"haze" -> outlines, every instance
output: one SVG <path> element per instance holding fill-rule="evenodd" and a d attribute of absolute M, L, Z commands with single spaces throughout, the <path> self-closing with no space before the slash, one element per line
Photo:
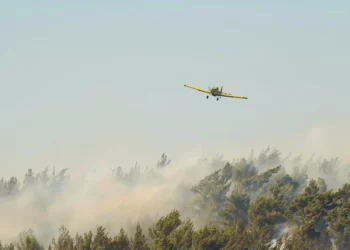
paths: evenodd
<path fill-rule="evenodd" d="M 263 5 L 254 1 L 248 4 L 242 2 L 178 1 L 172 4 L 165 4 L 161 1 L 125 3 L 110 1 L 95 3 L 61 1 L 56 3 L 10 1 L 2 4 L 0 11 L 0 52 L 0 104 L 1 120 L 0 161 L 2 177 L 21 176 L 29 168 L 39 171 L 47 165 L 70 169 L 123 166 L 130 168 L 136 161 L 143 165 L 151 164 L 165 151 L 173 160 L 187 158 L 189 153 L 197 157 L 222 153 L 229 159 L 270 145 L 287 153 L 312 153 L 349 159 L 345 152 L 349 139 L 350 89 L 348 72 L 350 53 L 349 47 L 350 37 L 348 30 L 350 24 L 349 3 L 342 1 L 328 3 L 320 1 L 296 2 L 288 4 L 273 2 Z M 212 99 L 206 100 L 203 94 L 184 88 L 183 83 L 205 88 L 216 85 L 223 85 L 226 92 L 248 96 L 248 100 L 225 99 L 218 102 Z"/>
<path fill-rule="evenodd" d="M 9 1 L 0 7 L 0 115 L 0 177 L 7 179 L 15 175 L 22 184 L 27 169 L 33 169 L 35 174 L 50 166 L 59 170 L 67 168 L 71 181 L 61 186 L 30 185 L 16 196 L 0 198 L 0 220 L 4 229 L 0 231 L 0 239 L 6 243 L 16 239 L 21 231 L 32 228 L 46 247 L 63 223 L 73 234 L 93 230 L 101 222 L 114 234 L 123 226 L 130 234 L 135 228 L 135 220 L 141 219 L 145 229 L 159 216 L 175 208 L 180 210 L 182 215 L 191 217 L 191 193 L 189 187 L 233 159 L 249 156 L 250 150 L 255 149 L 255 163 L 261 170 L 281 164 L 290 173 L 297 167 L 307 164 L 309 178 L 324 177 L 329 188 L 337 188 L 349 179 L 349 153 L 350 100 L 349 69 L 350 19 L 348 2 L 294 1 L 290 4 L 229 1 L 214 2 L 181 0 L 171 4 L 155 1 L 126 3 L 107 1 L 93 3 L 84 1 L 63 1 L 59 3 Z M 184 83 L 202 88 L 224 85 L 224 91 L 233 94 L 247 96 L 248 100 L 206 98 L 204 94 L 185 88 Z M 127 172 L 137 162 L 142 169 L 141 174 L 137 170 L 134 178 L 120 184 L 111 170 L 120 166 Z M 170 168 L 144 170 L 148 166 L 153 167 L 164 151 L 171 161 Z M 311 153 L 329 158 L 338 156 L 342 161 L 331 160 L 323 165 L 326 170 L 322 173 L 318 160 L 307 161 Z M 268 146 L 279 149 L 283 155 L 276 154 L 259 156 L 260 151 Z M 203 158 L 209 159 L 207 165 L 199 160 Z M 219 153 L 224 156 L 210 161 Z M 291 152 L 293 157 L 283 160 Z M 294 156 L 303 155 L 302 161 Z"/>

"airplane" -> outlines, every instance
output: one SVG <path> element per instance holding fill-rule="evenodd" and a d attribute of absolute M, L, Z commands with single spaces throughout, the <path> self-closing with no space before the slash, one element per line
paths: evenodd
<path fill-rule="evenodd" d="M 217 101 L 219 101 L 219 98 L 224 97 L 235 98 L 244 99 L 248 99 L 247 97 L 241 96 L 235 96 L 228 93 L 224 93 L 223 90 L 223 85 L 219 90 L 219 87 L 215 87 L 211 88 L 209 86 L 209 90 L 205 90 L 198 88 L 187 85 L 184 85 L 185 87 L 193 89 L 198 91 L 203 92 L 208 94 L 206 98 L 208 99 L 209 98 L 209 94 L 217 98 Z"/>

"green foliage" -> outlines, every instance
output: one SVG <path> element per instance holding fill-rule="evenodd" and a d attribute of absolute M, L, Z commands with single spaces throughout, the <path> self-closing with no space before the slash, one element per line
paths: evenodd
<path fill-rule="evenodd" d="M 279 166 L 274 168 L 273 168 L 266 171 L 262 173 L 261 174 L 243 178 L 241 181 L 240 180 L 242 186 L 245 191 L 246 192 L 250 194 L 256 194 L 261 187 L 265 184 L 269 182 L 270 177 L 281 170 L 281 166 Z"/>
<path fill-rule="evenodd" d="M 255 176 L 258 174 L 258 170 L 257 169 L 253 163 L 248 163 L 245 159 L 241 159 L 240 161 L 235 163 L 232 167 L 232 177 L 234 182 L 240 182 L 241 180 Z"/>
<path fill-rule="evenodd" d="M 334 249 L 327 234 L 323 233 L 322 233 L 318 239 L 310 239 L 299 231 L 297 231 L 290 235 L 288 234 L 281 238 L 275 248 L 276 250 L 279 249 L 285 249 L 298 250 L 302 249 L 319 250 L 334 250 Z M 339 248 L 339 250 L 343 249 L 344 248 Z"/>
<path fill-rule="evenodd" d="M 344 249 L 350 245 L 350 188 L 350 184 L 346 184 L 334 194 L 334 200 L 333 200 L 335 208 L 331 211 L 329 213 L 327 217 L 329 224 L 330 229 L 334 235 L 336 242 L 340 249 Z"/>
<path fill-rule="evenodd" d="M 211 250 L 220 249 L 224 247 L 228 242 L 229 238 L 227 234 L 222 234 L 222 232 L 218 230 L 215 226 L 206 226 L 202 229 L 201 229 L 193 235 L 193 241 L 192 245 L 194 249 L 202 250 L 206 249 L 207 250 Z"/>
<path fill-rule="evenodd" d="M 111 238 L 108 237 L 108 233 L 105 232 L 105 228 L 104 228 L 101 226 L 100 225 L 97 229 L 96 235 L 94 237 L 91 245 L 91 249 L 94 250 L 102 250 L 106 248 L 111 248 L 112 244 L 112 242 Z"/>
<path fill-rule="evenodd" d="M 130 250 L 131 248 L 131 244 L 130 240 L 125 232 L 123 228 L 122 227 L 118 235 L 114 238 L 113 245 L 113 249 L 116 250 Z"/>
<path fill-rule="evenodd" d="M 194 228 L 193 223 L 190 219 L 187 219 L 181 223 L 175 230 L 173 230 L 169 236 L 170 245 L 171 245 L 173 249 L 181 250 L 190 249 L 191 249 L 192 245 L 192 240 L 194 232 Z"/>
<path fill-rule="evenodd" d="M 219 213 L 220 216 L 223 224 L 227 225 L 234 224 L 239 221 L 240 221 L 246 224 L 248 221 L 248 211 L 250 202 L 250 198 L 247 194 L 237 191 L 239 190 L 236 190 L 232 191 L 230 196 L 227 198 L 225 203 Z"/>
<path fill-rule="evenodd" d="M 153 249 L 172 249 L 173 245 L 169 238 L 169 235 L 181 224 L 180 215 L 179 211 L 175 210 L 174 210 L 166 216 L 159 219 L 157 223 L 149 228 L 149 234 L 153 242 L 152 243 Z"/>
<path fill-rule="evenodd" d="M 52 242 L 53 250 L 74 250 L 73 246 L 74 246 L 73 238 L 70 236 L 69 231 L 68 229 L 63 226 L 59 229 L 59 236 L 57 240 L 57 241 L 53 238 Z"/>
<path fill-rule="evenodd" d="M 211 161 L 216 170 L 192 186 L 193 201 L 186 197 L 186 205 L 194 209 L 195 216 L 183 219 L 181 217 L 186 211 L 174 209 L 149 226 L 147 237 L 138 222 L 136 226 L 136 232 L 130 238 L 122 227 L 117 235 L 110 235 L 103 226 L 98 226 L 94 234 L 90 231 L 81 234 L 77 233 L 73 239 L 66 227 L 61 227 L 56 241 L 54 237 L 48 249 L 53 250 L 147 250 L 226 249 L 335 249 L 347 249 L 350 244 L 350 184 L 344 184 L 338 191 L 328 190 L 329 178 L 336 178 L 338 173 L 337 167 L 339 163 L 337 159 L 323 160 L 316 164 L 321 176 L 314 180 L 308 180 L 307 167 L 302 165 L 300 156 L 292 160 L 293 171 L 289 174 L 280 164 L 287 160 L 280 159 L 279 151 L 269 149 L 262 152 L 256 160 L 252 154 L 249 159 L 241 159 L 232 163 L 224 162 L 222 157 L 218 156 Z M 26 173 L 22 190 L 15 176 L 8 181 L 0 180 L 0 198 L 16 196 L 33 187 L 61 187 L 69 179 L 64 170 L 56 174 L 54 170 L 50 176 L 47 169 L 35 175 L 31 169 Z M 0 244 L 0 250 L 38 250 L 44 249 L 35 236 L 32 230 L 20 233 L 18 240 L 8 245 Z M 137 163 L 129 172 L 124 172 L 119 166 L 113 173 L 117 180 L 129 185 L 136 184 L 143 176 Z M 170 162 L 164 153 L 156 168 L 165 168 Z"/>
<path fill-rule="evenodd" d="M 43 246 L 40 245 L 35 236 L 32 230 L 27 230 L 29 231 L 22 232 L 20 233 L 18 243 L 16 243 L 16 248 L 19 250 L 44 250 Z"/>
<path fill-rule="evenodd" d="M 147 244 L 145 235 L 144 235 L 141 227 L 139 223 L 137 223 L 136 232 L 134 236 L 135 237 L 131 239 L 131 249 L 134 250 L 148 250 L 149 248 L 148 244 Z"/>
<path fill-rule="evenodd" d="M 275 199 L 271 197 L 268 197 L 260 196 L 250 205 L 248 213 L 248 217 L 250 225 L 257 227 L 271 226 L 271 227 L 276 224 L 284 222 L 285 218 L 284 217 L 284 210 L 280 203 Z"/>
<path fill-rule="evenodd" d="M 297 183 L 298 183 L 298 187 L 299 187 L 297 191 L 299 191 L 303 189 L 307 184 L 308 177 L 307 173 L 307 169 L 309 169 L 305 166 L 302 168 L 301 168 L 298 166 L 296 166 L 293 170 L 293 172 L 291 176 L 293 180 Z"/>
<path fill-rule="evenodd" d="M 333 201 L 334 194 L 330 192 L 321 192 L 315 180 L 311 180 L 308 185 L 303 192 L 297 195 L 295 199 L 291 204 L 288 210 L 289 217 L 294 219 L 298 224 L 302 234 L 305 235 L 311 239 L 319 237 L 321 233 L 326 227 L 326 221 L 327 209 L 329 209 Z"/>
<path fill-rule="evenodd" d="M 196 185 L 192 187 L 192 191 L 196 196 L 194 201 L 196 210 L 198 215 L 203 223 L 212 223 L 218 220 L 218 211 L 221 206 L 225 203 L 226 199 L 226 194 L 230 187 L 231 183 L 226 181 L 227 179 L 225 175 L 220 176 L 221 169 L 206 177 L 202 180 Z"/>
<path fill-rule="evenodd" d="M 76 235 L 75 240 L 75 245 L 74 249 L 77 250 L 89 250 L 93 249 L 91 247 L 92 243 L 93 235 L 91 231 L 88 232 L 90 233 L 84 233 L 84 237 L 83 237 L 78 234 Z"/>
<path fill-rule="evenodd" d="M 276 225 L 283 223 L 286 219 L 284 215 L 284 210 L 282 204 L 278 202 L 279 201 L 272 197 L 263 196 L 259 196 L 250 206 L 248 212 L 248 225 L 251 235 L 256 241 L 253 245 L 259 249 L 264 249 L 265 246 L 271 246 L 271 240 L 276 233 L 274 229 Z"/>
<path fill-rule="evenodd" d="M 254 246 L 254 242 L 256 242 L 256 239 L 253 239 L 252 234 L 248 227 L 244 224 L 240 222 L 238 222 L 225 228 L 223 233 L 224 233 L 228 239 L 227 243 L 223 249 L 227 250 L 236 249 L 248 249 L 248 247 L 252 247 Z"/>
<path fill-rule="evenodd" d="M 320 192 L 326 192 L 327 190 L 327 185 L 324 179 L 319 177 L 317 180 L 317 184 L 319 188 Z"/>
<path fill-rule="evenodd" d="M 277 181 L 276 185 L 272 186 L 270 189 L 272 196 L 275 199 L 285 208 L 289 206 L 292 201 L 295 197 L 297 190 L 299 187 L 299 183 L 293 180 L 289 175 L 284 175 L 281 179 Z"/>

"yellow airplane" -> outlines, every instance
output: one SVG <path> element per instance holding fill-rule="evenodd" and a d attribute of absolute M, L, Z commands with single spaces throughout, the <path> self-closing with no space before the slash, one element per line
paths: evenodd
<path fill-rule="evenodd" d="M 246 97 L 240 96 L 236 96 L 226 93 L 223 92 L 223 85 L 219 90 L 219 87 L 215 87 L 211 88 L 209 86 L 209 90 L 205 90 L 198 88 L 187 85 L 183 85 L 188 88 L 189 88 L 206 93 L 211 95 L 217 98 L 217 101 L 222 97 L 236 98 L 243 99 L 249 99 Z M 207 100 L 209 97 L 209 95 L 207 95 Z"/>

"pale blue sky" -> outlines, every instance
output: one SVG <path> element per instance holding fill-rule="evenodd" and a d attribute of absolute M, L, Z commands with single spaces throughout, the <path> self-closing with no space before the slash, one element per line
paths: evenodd
<path fill-rule="evenodd" d="M 219 152 L 233 156 L 251 148 L 258 150 L 268 145 L 285 150 L 294 150 L 299 147 L 313 126 L 327 126 L 327 133 L 333 137 L 328 147 L 334 150 L 348 146 L 349 137 L 350 78 L 349 74 L 350 42 L 350 4 L 346 1 L 301 1 L 290 3 L 275 1 L 265 4 L 260 1 L 204 1 L 180 1 L 170 4 L 160 1 L 102 1 L 60 1 L 54 4 L 43 1 L 6 1 L 0 9 L 0 111 L 1 115 L 0 162 L 3 176 L 31 167 L 38 170 L 50 164 L 59 168 L 103 165 L 116 166 L 120 164 L 126 167 L 138 161 L 143 165 L 155 162 L 163 151 L 174 157 L 181 157 L 182 152 L 196 148 L 213 155 Z M 225 99 L 217 102 L 213 99 L 206 100 L 205 95 L 185 88 L 184 84 L 205 88 L 216 85 L 224 85 L 224 91 L 234 94 L 248 96 L 248 100 Z"/>

